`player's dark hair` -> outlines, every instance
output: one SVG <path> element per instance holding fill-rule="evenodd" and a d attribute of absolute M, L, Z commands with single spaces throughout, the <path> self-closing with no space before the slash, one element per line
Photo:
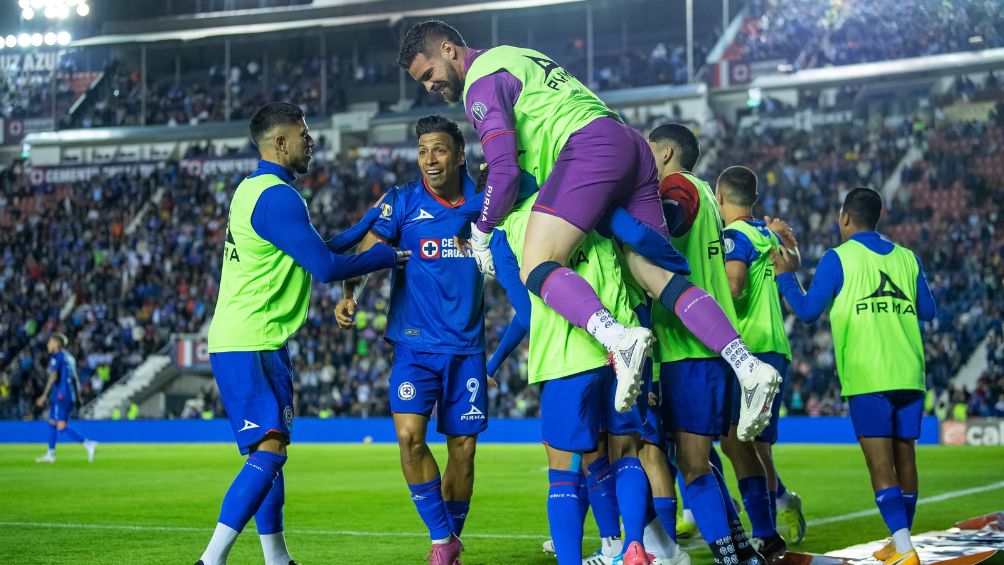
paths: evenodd
<path fill-rule="evenodd" d="M 259 108 L 252 116 L 249 127 L 251 140 L 257 148 L 263 136 L 277 126 L 298 123 L 305 117 L 301 108 L 297 105 L 285 102 L 273 102 Z"/>
<path fill-rule="evenodd" d="M 458 124 L 442 115 L 436 114 L 423 117 L 419 119 L 415 126 L 415 132 L 417 137 L 431 133 L 447 133 L 453 140 L 455 148 L 458 152 L 463 152 L 465 148 L 465 138 Z"/>
<path fill-rule="evenodd" d="M 756 174 L 748 168 L 743 166 L 732 166 L 725 169 L 720 175 L 717 181 L 717 189 L 724 191 L 729 202 L 741 206 L 751 207 L 758 201 L 758 182 Z"/>
<path fill-rule="evenodd" d="M 680 164 L 689 171 L 695 167 L 700 156 L 700 149 L 699 142 L 695 134 L 684 125 L 676 123 L 669 123 L 658 126 L 649 134 L 649 141 L 656 143 L 672 143 L 680 153 Z"/>
<path fill-rule="evenodd" d="M 479 171 L 476 181 L 475 179 L 475 192 L 479 194 L 483 192 L 487 184 L 489 169 L 487 163 L 481 163 Z"/>
<path fill-rule="evenodd" d="M 873 230 L 878 224 L 883 207 L 883 201 L 880 193 L 869 187 L 858 187 L 850 191 L 845 198 L 843 205 L 843 211 L 848 214 L 856 226 Z"/>
<path fill-rule="evenodd" d="M 58 332 L 54 332 L 50 337 L 50 339 L 55 339 L 59 342 L 61 347 L 65 348 L 68 344 L 68 339 L 66 335 L 62 333 Z"/>
<path fill-rule="evenodd" d="M 429 55 L 433 41 L 445 39 L 461 47 L 467 46 L 463 38 L 456 29 L 440 20 L 427 20 L 412 26 L 406 34 L 401 45 L 398 62 L 401 68 L 408 70 L 418 53 Z"/>

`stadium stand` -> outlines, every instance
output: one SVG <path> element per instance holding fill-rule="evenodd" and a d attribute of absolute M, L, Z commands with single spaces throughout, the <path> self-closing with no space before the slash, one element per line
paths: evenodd
<path fill-rule="evenodd" d="M 801 0 L 779 3 L 762 1 L 752 2 L 738 34 L 725 53 L 725 59 L 748 62 L 778 61 L 798 69 L 836 65 L 843 65 L 1001 47 L 1004 43 L 1004 13 L 997 2 L 990 0 L 966 0 L 948 3 L 937 0 L 928 0 L 906 3 L 889 0 L 872 1 L 860 0 L 832 3 Z"/>
<path fill-rule="evenodd" d="M 228 194 L 240 179 L 239 175 L 192 176 L 168 165 L 149 177 L 121 176 L 30 190 L 8 173 L 0 213 L 3 226 L 4 294 L 12 303 L 26 305 L 3 314 L 3 391 L 0 414 L 17 418 L 37 416 L 30 401 L 41 385 L 44 349 L 37 337 L 55 326 L 60 308 L 69 308 L 67 322 L 80 356 L 87 398 L 96 393 L 167 343 L 171 332 L 197 332 L 212 313 L 221 225 Z M 825 135 L 775 130 L 726 131 L 713 140 L 705 178 L 713 179 L 728 164 L 746 164 L 758 172 L 765 196 L 760 211 L 790 220 L 800 236 L 804 260 L 810 266 L 837 240 L 835 212 L 844 193 L 856 185 L 883 186 L 911 146 L 924 156 L 902 170 L 900 191 L 890 203 L 882 231 L 918 250 L 939 303 L 939 318 L 925 328 L 930 383 L 940 404 L 966 403 L 971 414 L 1000 414 L 1002 389 L 1000 315 L 1004 302 L 998 283 L 1004 276 L 1004 235 L 998 231 L 999 169 L 1004 166 L 1003 129 L 994 122 L 952 123 L 926 131 L 921 121 L 907 121 L 870 133 L 861 126 L 837 128 Z M 380 337 L 386 324 L 385 305 L 388 276 L 374 276 L 361 304 L 357 329 L 346 332 L 337 330 L 332 309 L 342 292 L 339 286 L 316 289 L 307 325 L 289 343 L 299 374 L 295 385 L 297 414 L 329 416 L 388 415 L 389 347 Z M 413 162 L 390 152 L 371 157 L 346 158 L 317 165 L 301 184 L 320 233 L 334 233 L 348 226 L 388 188 L 418 174 Z M 847 413 L 835 377 L 828 325 L 791 325 L 795 364 L 784 402 L 789 414 L 836 415 Z M 525 350 L 502 369 L 489 403 L 492 414 L 515 417 L 535 415 L 539 405 L 535 388 L 524 385 Z M 993 334 L 987 353 L 990 362 L 978 386 L 970 390 L 955 389 L 950 381 L 987 333 Z M 486 324 L 491 351 L 506 325 L 504 296 L 496 285 L 487 286 L 490 318 Z M 222 413 L 214 391 L 206 388 L 200 401 L 171 416 L 201 416 L 207 410 Z M 92 273 L 72 288 L 51 285 L 54 273 Z M 81 240 L 96 243 L 94 256 L 79 255 Z M 66 245 L 39 246 L 36 238 L 44 233 Z M 18 273 L 12 265 L 29 265 Z"/>

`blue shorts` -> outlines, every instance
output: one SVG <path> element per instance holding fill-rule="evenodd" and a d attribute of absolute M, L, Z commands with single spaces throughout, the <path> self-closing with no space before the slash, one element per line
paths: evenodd
<path fill-rule="evenodd" d="M 74 407 L 74 403 L 72 401 L 64 400 L 51 400 L 50 404 L 49 419 L 50 420 L 58 422 L 62 421 L 64 422 L 69 420 L 69 417 Z"/>
<path fill-rule="evenodd" d="M 639 403 L 628 413 L 619 413 L 614 409 L 613 402 L 616 381 L 612 367 L 606 366 L 567 377 L 542 382 L 540 395 L 542 438 L 543 443 L 558 450 L 583 453 L 596 451 L 600 433 L 605 432 L 615 435 L 628 435 L 651 431 L 651 426 L 646 424 L 646 409 Z"/>
<path fill-rule="evenodd" d="M 228 352 L 212 353 L 210 359 L 212 370 L 241 454 L 247 454 L 271 432 L 281 434 L 288 445 L 291 438 L 293 411 L 292 377 L 294 373 L 287 348 L 283 347 L 274 351 Z"/>
<path fill-rule="evenodd" d="M 759 435 L 753 439 L 757 442 L 763 442 L 772 444 L 776 443 L 778 436 L 778 423 L 781 405 L 783 398 L 785 384 L 787 380 L 788 360 L 784 355 L 777 353 L 756 353 L 755 357 L 772 366 L 781 375 L 782 379 L 779 391 L 774 397 L 771 408 L 771 417 L 769 423 Z M 739 422 L 740 404 L 740 388 L 737 377 L 733 374 L 729 388 L 729 400 L 731 407 L 731 425 L 735 425 Z"/>
<path fill-rule="evenodd" d="M 442 434 L 456 436 L 473 436 L 487 430 L 486 405 L 487 373 L 484 353 L 468 355 L 427 353 L 398 345 L 395 349 L 395 359 L 390 378 L 390 405 L 393 413 L 420 414 L 430 418 L 433 408 L 437 408 L 437 430 Z"/>
<path fill-rule="evenodd" d="M 734 376 L 731 370 L 722 358 L 690 359 L 660 364 L 660 385 L 662 393 L 662 416 L 664 429 L 668 432 L 675 433 L 681 431 L 699 435 L 716 437 L 728 432 L 729 422 L 727 406 L 729 382 Z"/>
<path fill-rule="evenodd" d="M 917 390 L 894 390 L 849 396 L 850 413 L 856 437 L 875 438 L 918 439 L 920 435 L 921 421 L 923 413 L 924 392 Z"/>

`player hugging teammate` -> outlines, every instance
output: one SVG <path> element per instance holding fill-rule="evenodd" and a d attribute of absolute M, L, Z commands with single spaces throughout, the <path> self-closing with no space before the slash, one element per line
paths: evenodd
<path fill-rule="evenodd" d="M 483 273 L 499 275 L 530 333 L 531 380 L 542 382 L 542 435 L 547 446 L 551 483 L 547 512 L 559 564 L 581 564 L 582 517 L 586 502 L 583 473 L 610 472 L 597 467 L 600 430 L 608 431 L 614 479 L 603 484 L 611 498 L 617 498 L 626 531 L 622 552 L 600 561 L 636 565 L 682 560 L 675 544 L 660 544 L 661 556 L 646 551 L 644 529 L 658 513 L 648 483 L 659 484 L 661 516 L 668 515 L 672 481 L 662 477 L 670 465 L 641 465 L 642 436 L 650 435 L 658 419 L 676 441 L 676 455 L 684 480 L 683 492 L 718 564 L 765 563 L 744 532 L 723 480 L 714 474 L 708 462 L 712 439 L 729 436 L 731 390 L 738 404 L 734 438 L 750 442 L 770 423 L 773 401 L 782 381 L 778 370 L 754 355 L 738 332 L 725 272 L 721 213 L 707 184 L 692 193 L 694 207 L 666 218 L 654 149 L 581 83 L 541 52 L 506 46 L 482 50 L 470 49 L 456 30 L 440 21 L 427 21 L 410 28 L 403 41 L 398 63 L 415 79 L 450 102 L 461 101 L 480 139 L 488 168 L 480 210 L 465 240 Z M 655 245 L 631 245 L 639 236 L 618 237 L 610 228 L 611 218 L 620 209 L 645 233 L 657 234 Z M 645 369 L 657 337 L 656 355 L 662 367 L 660 410 L 647 411 L 649 383 Z M 762 470 L 758 480 L 750 481 L 749 498 L 770 521 L 768 492 Z M 687 280 L 696 258 L 707 283 L 720 270 L 724 293 Z M 654 328 L 645 328 L 633 310 L 650 299 L 654 302 Z M 678 164 L 697 158 L 696 145 L 688 156 L 679 140 L 670 139 Z M 521 178 L 528 177 L 540 190 L 527 199 Z M 670 517 L 659 523 L 667 538 L 676 533 Z M 772 557 L 784 556 L 782 542 Z M 772 523 L 765 535 L 777 538 Z"/>

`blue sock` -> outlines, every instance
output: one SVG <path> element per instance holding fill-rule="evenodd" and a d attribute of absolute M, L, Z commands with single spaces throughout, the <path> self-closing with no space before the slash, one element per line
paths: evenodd
<path fill-rule="evenodd" d="M 57 442 L 58 430 L 55 425 L 49 425 L 49 435 L 48 446 L 49 450 L 54 450 Z"/>
<path fill-rule="evenodd" d="M 767 485 L 766 478 L 762 476 L 746 477 L 737 482 L 744 506 L 750 519 L 752 533 L 753 537 L 764 539 L 772 537 L 776 534 L 774 522 L 771 517 L 769 496 L 767 492 Z"/>
<path fill-rule="evenodd" d="M 584 522 L 590 506 L 588 481 L 585 476 L 583 476 L 579 486 L 578 494 L 580 506 L 580 514 L 583 521 Z"/>
<path fill-rule="evenodd" d="M 444 501 L 444 505 L 448 522 L 451 530 L 457 537 L 460 537 L 470 508 L 470 500 L 451 500 L 449 501 Z"/>
<path fill-rule="evenodd" d="M 620 514 L 614 486 L 615 479 L 607 456 L 603 456 L 587 466 L 590 473 L 586 478 L 588 493 L 589 504 L 592 508 L 594 516 L 598 526 L 601 537 L 617 537 L 621 536 L 620 523 Z"/>
<path fill-rule="evenodd" d="M 686 494 L 686 486 L 682 472 L 676 475 L 676 479 L 678 488 L 679 496 L 682 502 L 682 507 L 685 511 L 690 509 L 689 495 Z"/>
<path fill-rule="evenodd" d="M 782 497 L 788 492 L 782 481 L 779 475 L 777 478 L 777 486 L 776 497 Z"/>
<path fill-rule="evenodd" d="M 649 495 L 649 488 L 648 479 L 638 457 L 622 457 L 615 462 L 614 467 L 616 479 L 616 488 L 618 504 L 624 527 L 624 548 L 634 542 L 643 543 L 644 530 L 646 523 L 645 518 Z"/>
<path fill-rule="evenodd" d="M 548 473 L 550 483 L 547 506 L 549 526 L 559 565 L 582 565 L 582 548 L 583 526 L 578 498 L 579 486 L 582 479 L 581 472 L 550 469 Z"/>
<path fill-rule="evenodd" d="M 718 482 L 713 474 L 709 473 L 699 477 L 685 487 L 686 496 L 698 527 L 704 540 L 709 543 L 726 538 L 731 539 L 731 533 L 728 516 Z"/>
<path fill-rule="evenodd" d="M 725 508 L 728 520 L 730 524 L 735 521 L 739 521 L 739 516 L 738 512 L 719 467 L 712 466 L 712 473 L 719 487 Z M 712 449 L 712 453 L 714 453 L 714 449 Z"/>
<path fill-rule="evenodd" d="M 653 498 L 653 503 L 656 514 L 661 524 L 674 542 L 677 541 L 676 528 L 677 498 L 661 497 Z"/>
<path fill-rule="evenodd" d="M 249 456 L 241 470 L 232 483 L 223 501 L 218 521 L 240 533 L 247 523 L 257 511 L 269 493 L 287 458 L 270 452 L 256 451 Z"/>
<path fill-rule="evenodd" d="M 63 432 L 69 439 L 76 442 L 81 443 L 86 439 L 68 425 L 64 428 Z"/>
<path fill-rule="evenodd" d="M 442 496 L 441 477 L 437 475 L 434 479 L 425 483 L 413 485 L 408 485 L 414 503 L 421 518 L 429 530 L 430 538 L 434 540 L 450 538 L 451 530 Z"/>
<path fill-rule="evenodd" d="M 875 493 L 875 501 L 886 524 L 890 532 L 893 533 L 902 529 L 909 529 L 906 506 L 902 492 L 900 487 L 890 487 L 879 491 Z"/>
<path fill-rule="evenodd" d="M 720 455 L 713 444 L 710 449 L 709 457 L 709 461 L 712 467 L 717 470 L 719 474 L 722 474 L 723 467 L 722 462 Z"/>
<path fill-rule="evenodd" d="M 912 531 L 918 498 L 918 493 L 909 493 L 903 492 L 902 497 L 904 502 L 906 513 L 908 526 Z"/>
<path fill-rule="evenodd" d="M 270 490 L 254 515 L 256 525 L 259 535 L 268 535 L 277 533 L 283 531 L 283 507 L 285 499 L 284 480 L 284 475 L 280 469 L 278 476 L 275 479 Z"/>

